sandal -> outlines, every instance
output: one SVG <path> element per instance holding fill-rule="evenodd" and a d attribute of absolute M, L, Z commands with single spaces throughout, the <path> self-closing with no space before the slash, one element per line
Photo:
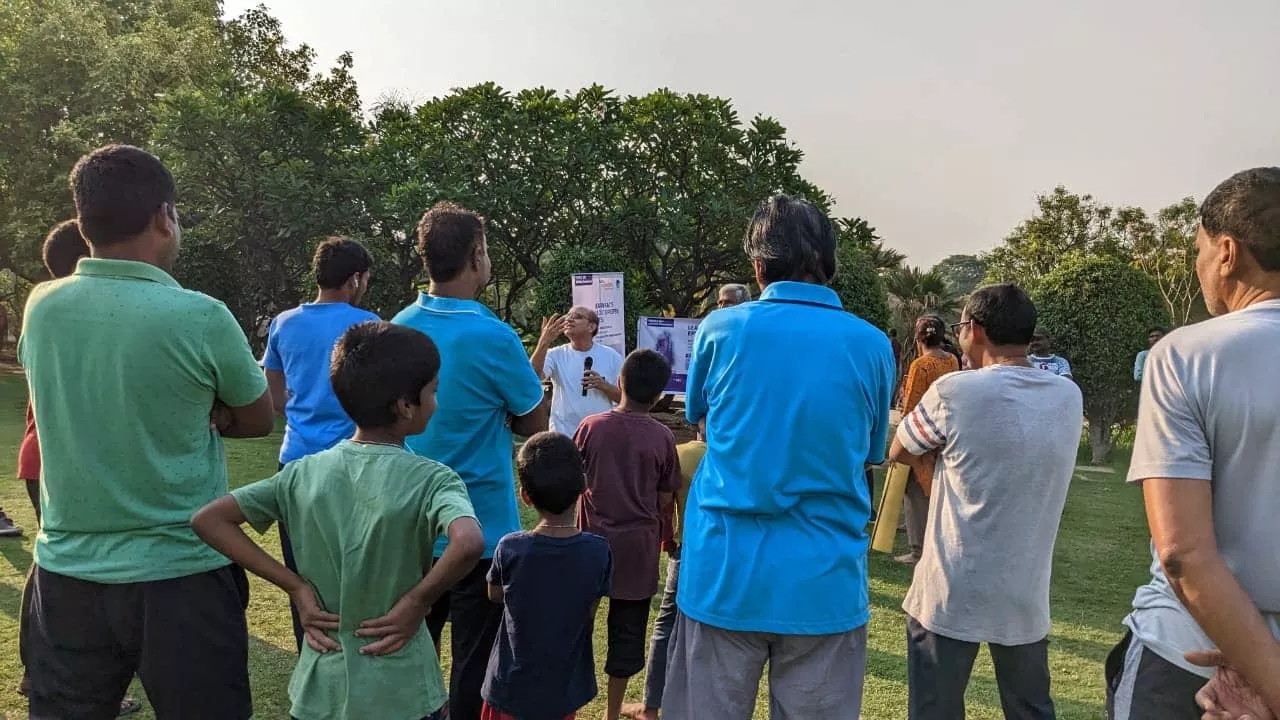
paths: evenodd
<path fill-rule="evenodd" d="M 120 709 L 117 717 L 123 717 L 131 715 L 140 711 L 142 707 L 141 703 L 139 701 L 132 698 L 124 698 L 120 704 Z"/>

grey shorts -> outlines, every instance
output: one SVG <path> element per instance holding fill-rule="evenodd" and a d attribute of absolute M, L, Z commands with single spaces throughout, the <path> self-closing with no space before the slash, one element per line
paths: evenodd
<path fill-rule="evenodd" d="M 670 643 L 662 715 L 665 720 L 752 720 L 761 677 L 767 663 L 771 720 L 858 720 L 860 712 L 867 647 L 867 627 L 830 635 L 785 635 L 725 630 L 697 622 L 678 612 Z"/>
<path fill-rule="evenodd" d="M 1195 694 L 1208 682 L 1205 678 L 1187 671 L 1169 662 L 1147 648 L 1129 632 L 1111 653 L 1106 662 L 1107 702 L 1107 716 L 1109 720 L 1199 720 L 1201 713 L 1195 701 Z"/>

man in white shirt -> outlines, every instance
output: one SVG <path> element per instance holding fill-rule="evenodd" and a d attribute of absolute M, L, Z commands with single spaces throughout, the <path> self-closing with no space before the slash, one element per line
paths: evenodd
<path fill-rule="evenodd" d="M 575 306 L 563 317 L 556 316 L 544 319 L 541 335 L 531 359 L 533 369 L 541 378 L 550 380 L 553 387 L 550 430 L 572 437 L 581 421 L 589 415 L 608 411 L 621 400 L 621 392 L 616 384 L 624 360 L 616 351 L 594 341 L 599 329 L 598 315 L 589 308 Z M 566 344 L 551 348 L 551 344 L 562 334 L 570 341 Z"/>
<path fill-rule="evenodd" d="M 1138 589 L 1125 624 L 1129 631 L 1108 660 L 1108 704 L 1112 720 L 1193 720 L 1201 717 L 1197 699 L 1208 717 L 1268 719 L 1280 712 L 1280 566 L 1275 559 L 1280 533 L 1275 513 L 1280 504 L 1280 383 L 1276 382 L 1275 358 L 1280 351 L 1280 167 L 1246 170 L 1221 183 L 1201 206 L 1196 271 L 1212 319 L 1175 330 L 1151 349 L 1145 368 L 1135 446 L 1127 481 L 1141 484 L 1152 537 L 1152 582 Z M 1216 657 L 1194 657 L 1199 664 L 1228 664 L 1218 671 L 1195 664 L 1186 654 L 1217 648 Z"/>
<path fill-rule="evenodd" d="M 1051 343 L 1047 333 L 1037 330 L 1033 336 L 1027 359 L 1032 366 L 1042 370 L 1050 372 L 1061 377 L 1072 378 L 1072 372 L 1069 362 L 1064 358 L 1051 352 Z"/>
<path fill-rule="evenodd" d="M 1082 394 L 1073 382 L 1030 366 L 1026 351 L 1037 321 L 1035 305 L 1017 285 L 988 286 L 973 293 L 961 318 L 959 340 L 975 370 L 946 375 L 931 386 L 915 409 L 901 421 L 890 451 L 891 460 L 910 465 L 919 477 L 933 477 L 923 552 L 904 603 L 908 629 L 908 720 L 963 720 L 965 690 L 981 642 L 989 645 L 1005 717 L 1014 720 L 1052 720 L 1055 716 L 1050 691 L 1047 638 L 1050 628 L 1049 590 L 1054 545 L 1073 472 L 1082 428 Z"/>

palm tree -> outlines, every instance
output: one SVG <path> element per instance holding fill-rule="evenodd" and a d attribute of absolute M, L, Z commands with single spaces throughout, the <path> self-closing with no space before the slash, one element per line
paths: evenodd
<path fill-rule="evenodd" d="M 948 319 L 957 317 L 962 308 L 962 298 L 953 292 L 944 276 L 935 270 L 923 271 L 919 267 L 905 266 L 886 274 L 885 283 L 890 308 L 905 332 L 909 334 L 913 329 L 918 318 L 927 314 L 933 314 Z"/>

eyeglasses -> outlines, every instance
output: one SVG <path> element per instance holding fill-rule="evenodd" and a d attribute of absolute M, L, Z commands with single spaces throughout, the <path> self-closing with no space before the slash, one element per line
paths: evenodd
<path fill-rule="evenodd" d="M 958 334 L 960 329 L 965 326 L 972 324 L 974 320 L 970 320 L 961 322 L 957 323 L 954 323 L 949 326 L 950 330 L 953 334 Z"/>

